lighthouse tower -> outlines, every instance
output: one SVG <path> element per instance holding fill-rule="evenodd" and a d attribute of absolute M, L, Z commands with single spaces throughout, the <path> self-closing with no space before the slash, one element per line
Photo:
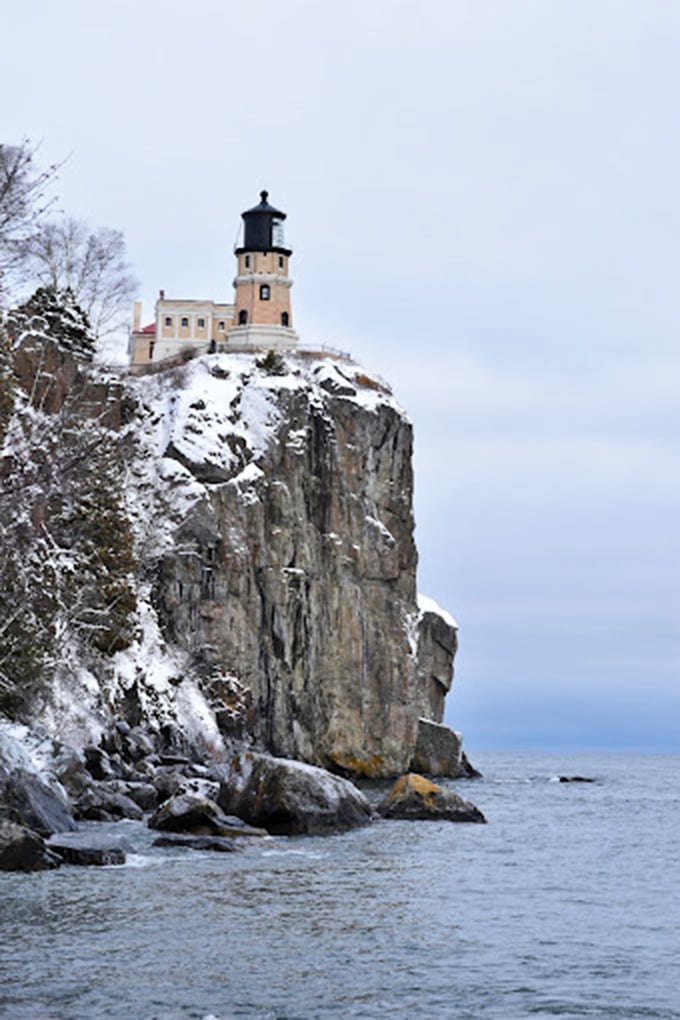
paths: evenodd
<path fill-rule="evenodd" d="M 280 349 L 292 348 L 298 343 L 298 336 L 292 327 L 290 292 L 292 281 L 288 275 L 289 261 L 292 251 L 285 243 L 283 225 L 287 215 L 268 204 L 268 191 L 262 191 L 260 204 L 242 213 L 243 225 L 243 244 L 235 249 L 237 260 L 237 274 L 234 280 L 235 296 L 233 324 L 229 331 L 229 344 Z"/>

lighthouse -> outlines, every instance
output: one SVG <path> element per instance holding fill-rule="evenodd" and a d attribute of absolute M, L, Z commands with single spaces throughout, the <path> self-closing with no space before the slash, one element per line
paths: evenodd
<path fill-rule="evenodd" d="M 292 249 L 286 245 L 284 234 L 285 213 L 272 206 L 268 200 L 268 191 L 262 190 L 259 204 L 242 213 L 243 227 L 243 243 L 234 250 L 237 260 L 237 274 L 234 280 L 235 295 L 233 319 L 228 338 L 228 345 L 282 349 L 295 347 L 299 335 L 293 330 L 290 296 L 292 281 L 289 275 L 289 265 Z"/>

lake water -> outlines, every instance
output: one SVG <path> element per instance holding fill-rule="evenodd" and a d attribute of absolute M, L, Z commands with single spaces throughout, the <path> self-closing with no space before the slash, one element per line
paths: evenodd
<path fill-rule="evenodd" d="M 150 849 L 152 835 L 137 822 L 108 827 L 125 836 L 138 851 L 124 868 L 73 868 L 29 876 L 0 874 L 0 1016 L 20 1020 L 188 1020 L 192 1018 L 279 1020 L 421 1018 L 425 1020 L 540 1020 L 547 1017 L 636 1020 L 680 1018 L 680 756 L 473 754 L 484 779 L 452 785 L 484 810 L 488 825 L 383 821 L 352 833 L 322 838 L 277 838 L 235 855 Z M 561 784 L 550 779 L 562 773 L 594 776 L 595 784 Z"/>

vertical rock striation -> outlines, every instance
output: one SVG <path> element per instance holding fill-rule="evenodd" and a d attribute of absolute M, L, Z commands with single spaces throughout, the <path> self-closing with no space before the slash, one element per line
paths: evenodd
<path fill-rule="evenodd" d="M 77 745 L 76 730 L 91 739 L 115 717 L 177 732 L 219 755 L 228 739 L 353 776 L 393 776 L 407 771 L 415 755 L 439 774 L 458 774 L 461 742 L 440 724 L 456 646 L 455 623 L 428 600 L 417 602 L 412 503 L 412 428 L 386 386 L 350 362 L 307 356 L 210 355 L 139 378 L 104 371 L 31 320 L 13 336 L 16 392 L 0 455 L 0 498 L 6 508 L 4 590 L 21 585 L 22 614 L 10 615 L 11 654 L 0 661 L 0 711 L 36 711 L 46 732 Z"/>
<path fill-rule="evenodd" d="M 157 470 L 155 519 L 163 515 L 169 497 L 161 478 L 191 503 L 158 561 L 153 599 L 166 639 L 190 651 L 195 664 L 208 676 L 223 675 L 236 681 L 250 712 L 242 711 L 243 724 L 269 752 L 356 775 L 381 776 L 404 772 L 411 760 L 421 715 L 440 722 L 455 649 L 455 628 L 435 610 L 420 614 L 416 599 L 416 550 L 413 536 L 412 428 L 384 385 L 350 365 L 288 357 L 285 375 L 268 375 L 243 356 L 195 361 L 176 377 L 174 393 L 157 389 L 151 419 L 162 425 L 163 440 L 155 446 Z"/>

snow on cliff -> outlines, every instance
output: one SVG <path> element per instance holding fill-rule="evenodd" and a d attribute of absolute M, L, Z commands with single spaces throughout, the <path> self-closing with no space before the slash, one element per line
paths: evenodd
<path fill-rule="evenodd" d="M 274 438 L 281 419 L 275 396 L 283 390 L 307 389 L 311 402 L 322 409 L 324 396 L 329 393 L 352 401 L 362 408 L 373 410 L 385 403 L 404 414 L 384 382 L 368 376 L 358 365 L 317 357 L 289 355 L 281 362 L 280 375 L 261 368 L 252 354 L 218 354 L 199 357 L 178 368 L 130 381 L 143 410 L 139 440 L 142 452 L 130 469 L 127 490 L 128 507 L 141 541 L 152 540 L 158 549 L 165 547 L 190 508 L 204 495 L 206 485 L 231 482 L 240 488 L 247 503 L 250 486 L 260 475 L 257 462 Z M 135 431 L 140 429 L 140 421 L 134 421 Z"/>

